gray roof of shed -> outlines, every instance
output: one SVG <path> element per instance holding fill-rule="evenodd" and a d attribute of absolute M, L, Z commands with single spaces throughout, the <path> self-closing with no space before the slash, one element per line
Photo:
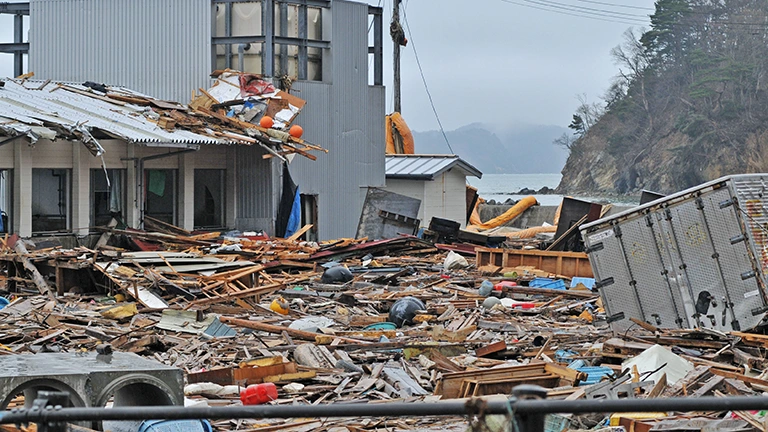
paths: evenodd
<path fill-rule="evenodd" d="M 391 154 L 386 156 L 386 164 L 385 173 L 387 178 L 398 179 L 409 179 L 432 180 L 437 176 L 450 169 L 456 167 L 463 171 L 467 175 L 482 178 L 482 172 L 456 155 L 395 155 Z"/>

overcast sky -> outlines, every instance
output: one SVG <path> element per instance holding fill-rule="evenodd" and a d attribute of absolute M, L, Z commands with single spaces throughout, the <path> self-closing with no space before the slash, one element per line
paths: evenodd
<path fill-rule="evenodd" d="M 622 35 L 629 27 L 648 27 L 648 14 L 652 12 L 653 0 L 405 0 L 402 6 L 409 26 L 404 26 L 409 42 L 402 55 L 402 112 L 411 129 L 420 131 L 438 129 L 414 55 L 415 47 L 438 113 L 446 130 L 452 130 L 473 122 L 504 124 L 521 123 L 567 125 L 578 103 L 576 94 L 586 94 L 589 101 L 598 101 L 618 70 L 610 56 L 610 50 L 622 42 Z M 366 0 L 370 4 L 384 7 L 385 33 L 385 84 L 387 88 L 387 111 L 392 111 L 392 45 L 388 32 L 393 0 Z M 0 42 L 12 42 L 12 17 L 0 14 Z M 0 55 L 0 76 L 12 76 L 12 55 Z"/>

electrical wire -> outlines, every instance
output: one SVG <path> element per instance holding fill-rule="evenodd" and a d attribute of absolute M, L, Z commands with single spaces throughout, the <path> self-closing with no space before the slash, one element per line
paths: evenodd
<path fill-rule="evenodd" d="M 525 4 L 510 0 L 500 0 L 503 2 L 525 7 L 572 16 L 602 21 L 632 25 L 647 24 L 648 20 L 643 20 L 633 17 L 639 17 L 642 15 L 630 14 L 626 14 L 602 9 L 586 8 L 556 2 L 549 0 L 518 0 L 531 4 Z M 756 27 L 760 29 L 768 29 L 768 23 L 711 20 L 702 24 L 711 25 L 728 25 L 735 26 Z M 691 11 L 690 14 L 711 16 L 711 13 Z M 682 23 L 676 23 L 672 25 L 682 26 Z M 569 11 L 570 13 L 560 11 L 562 10 Z M 532 4 L 539 5 L 534 7 Z"/>
<path fill-rule="evenodd" d="M 539 7 L 527 4 L 521 3 L 511 0 L 501 0 L 502 2 L 524 7 L 550 12 L 556 13 L 564 15 L 576 17 L 589 19 L 598 21 L 607 22 L 630 25 L 637 25 L 637 23 L 617 20 L 613 20 L 601 18 L 596 17 L 587 15 L 581 15 L 573 13 L 564 12 L 556 10 Z"/>
<path fill-rule="evenodd" d="M 646 19 L 650 16 L 647 14 L 643 15 L 612 11 L 610 10 L 594 8 L 566 4 L 550 0 L 538 0 L 538 2 L 550 4 L 554 7 L 557 6 L 573 9 L 579 12 L 586 11 L 591 11 L 588 13 L 605 13 L 615 15 L 620 18 L 627 17 L 633 17 Z M 527 1 L 532 1 L 530 0 L 524 0 Z"/>
<path fill-rule="evenodd" d="M 538 5 L 543 6 L 550 8 L 557 9 L 600 17 L 605 17 L 609 18 L 635 22 L 639 24 L 646 23 L 649 21 L 647 20 L 642 20 L 638 18 L 628 17 L 609 14 L 597 12 L 591 12 L 586 10 L 586 8 L 578 8 L 565 6 L 561 6 L 560 7 L 561 3 L 553 4 L 549 2 L 532 0 L 521 0 L 525 2 Z"/>
<path fill-rule="evenodd" d="M 424 74 L 414 42 L 405 11 L 403 9 L 403 19 L 407 29 L 410 43 L 412 47 L 416 61 L 431 107 L 441 132 L 448 147 L 452 155 L 455 154 L 446 134 L 438 114 L 431 94 Z"/>
<path fill-rule="evenodd" d="M 655 8 L 644 7 L 638 6 L 626 5 L 611 3 L 597 1 L 591 0 L 577 0 L 577 1 L 586 3 L 595 4 L 614 7 L 619 7 L 632 9 L 643 10 L 655 11 Z"/>

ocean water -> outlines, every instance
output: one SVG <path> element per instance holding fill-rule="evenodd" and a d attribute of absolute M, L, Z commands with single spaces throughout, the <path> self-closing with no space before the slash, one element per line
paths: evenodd
<path fill-rule="evenodd" d="M 467 180 L 470 185 L 477 188 L 480 197 L 489 200 L 493 199 L 497 202 L 503 202 L 509 199 L 518 200 L 526 196 L 515 194 L 523 188 L 538 190 L 545 186 L 553 189 L 557 187 L 562 177 L 560 173 L 546 173 L 544 174 L 485 174 L 482 179 L 468 177 Z M 639 197 L 621 196 L 574 196 L 574 198 L 598 202 L 606 202 L 623 205 L 635 205 L 639 203 Z M 534 195 L 541 205 L 550 206 L 560 205 L 563 195 Z"/>

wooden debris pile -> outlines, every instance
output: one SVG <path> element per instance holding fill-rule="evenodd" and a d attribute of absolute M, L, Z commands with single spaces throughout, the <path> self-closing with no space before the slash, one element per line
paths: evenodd
<path fill-rule="evenodd" d="M 5 298 L 10 302 L 0 312 L 0 356 L 29 352 L 93 350 L 99 344 L 110 343 L 115 350 L 133 352 L 185 370 L 188 404 L 219 406 L 239 403 L 239 390 L 248 385 L 271 382 L 278 386 L 278 404 L 381 403 L 396 401 L 425 401 L 507 394 L 518 384 L 544 385 L 552 399 L 597 399 L 748 394 L 768 392 L 766 354 L 768 337 L 757 333 L 667 330 L 639 321 L 624 334 L 611 334 L 598 294 L 587 289 L 554 289 L 529 286 L 542 273 L 488 276 L 479 271 L 470 257 L 466 265 L 445 269 L 447 254 L 412 236 L 380 241 L 344 239 L 326 243 L 215 233 L 197 235 L 160 225 L 155 233 L 104 228 L 111 239 L 95 249 L 35 245 L 15 239 L 4 239 L 0 249 Z M 239 429 L 360 431 L 381 428 L 435 430 L 460 426 L 462 419 L 421 419 L 394 420 L 380 419 L 261 421 L 218 421 L 213 424 L 219 430 Z M 610 423 L 640 430 L 688 421 L 682 414 L 666 412 L 640 418 L 631 414 L 610 414 Z M 765 420 L 762 413 L 696 413 L 709 421 L 735 420 L 756 428 Z M 561 417 L 562 430 L 591 428 L 605 418 L 601 416 Z M 391 322 L 397 303 L 417 299 L 422 305 L 400 326 Z M 340 281 L 324 278 L 334 266 L 344 266 L 350 276 Z M 128 239 L 150 251 L 122 248 Z M 494 287 L 488 295 L 479 289 L 487 279 Z M 35 268 L 41 278 L 35 277 L 27 264 Z"/>

